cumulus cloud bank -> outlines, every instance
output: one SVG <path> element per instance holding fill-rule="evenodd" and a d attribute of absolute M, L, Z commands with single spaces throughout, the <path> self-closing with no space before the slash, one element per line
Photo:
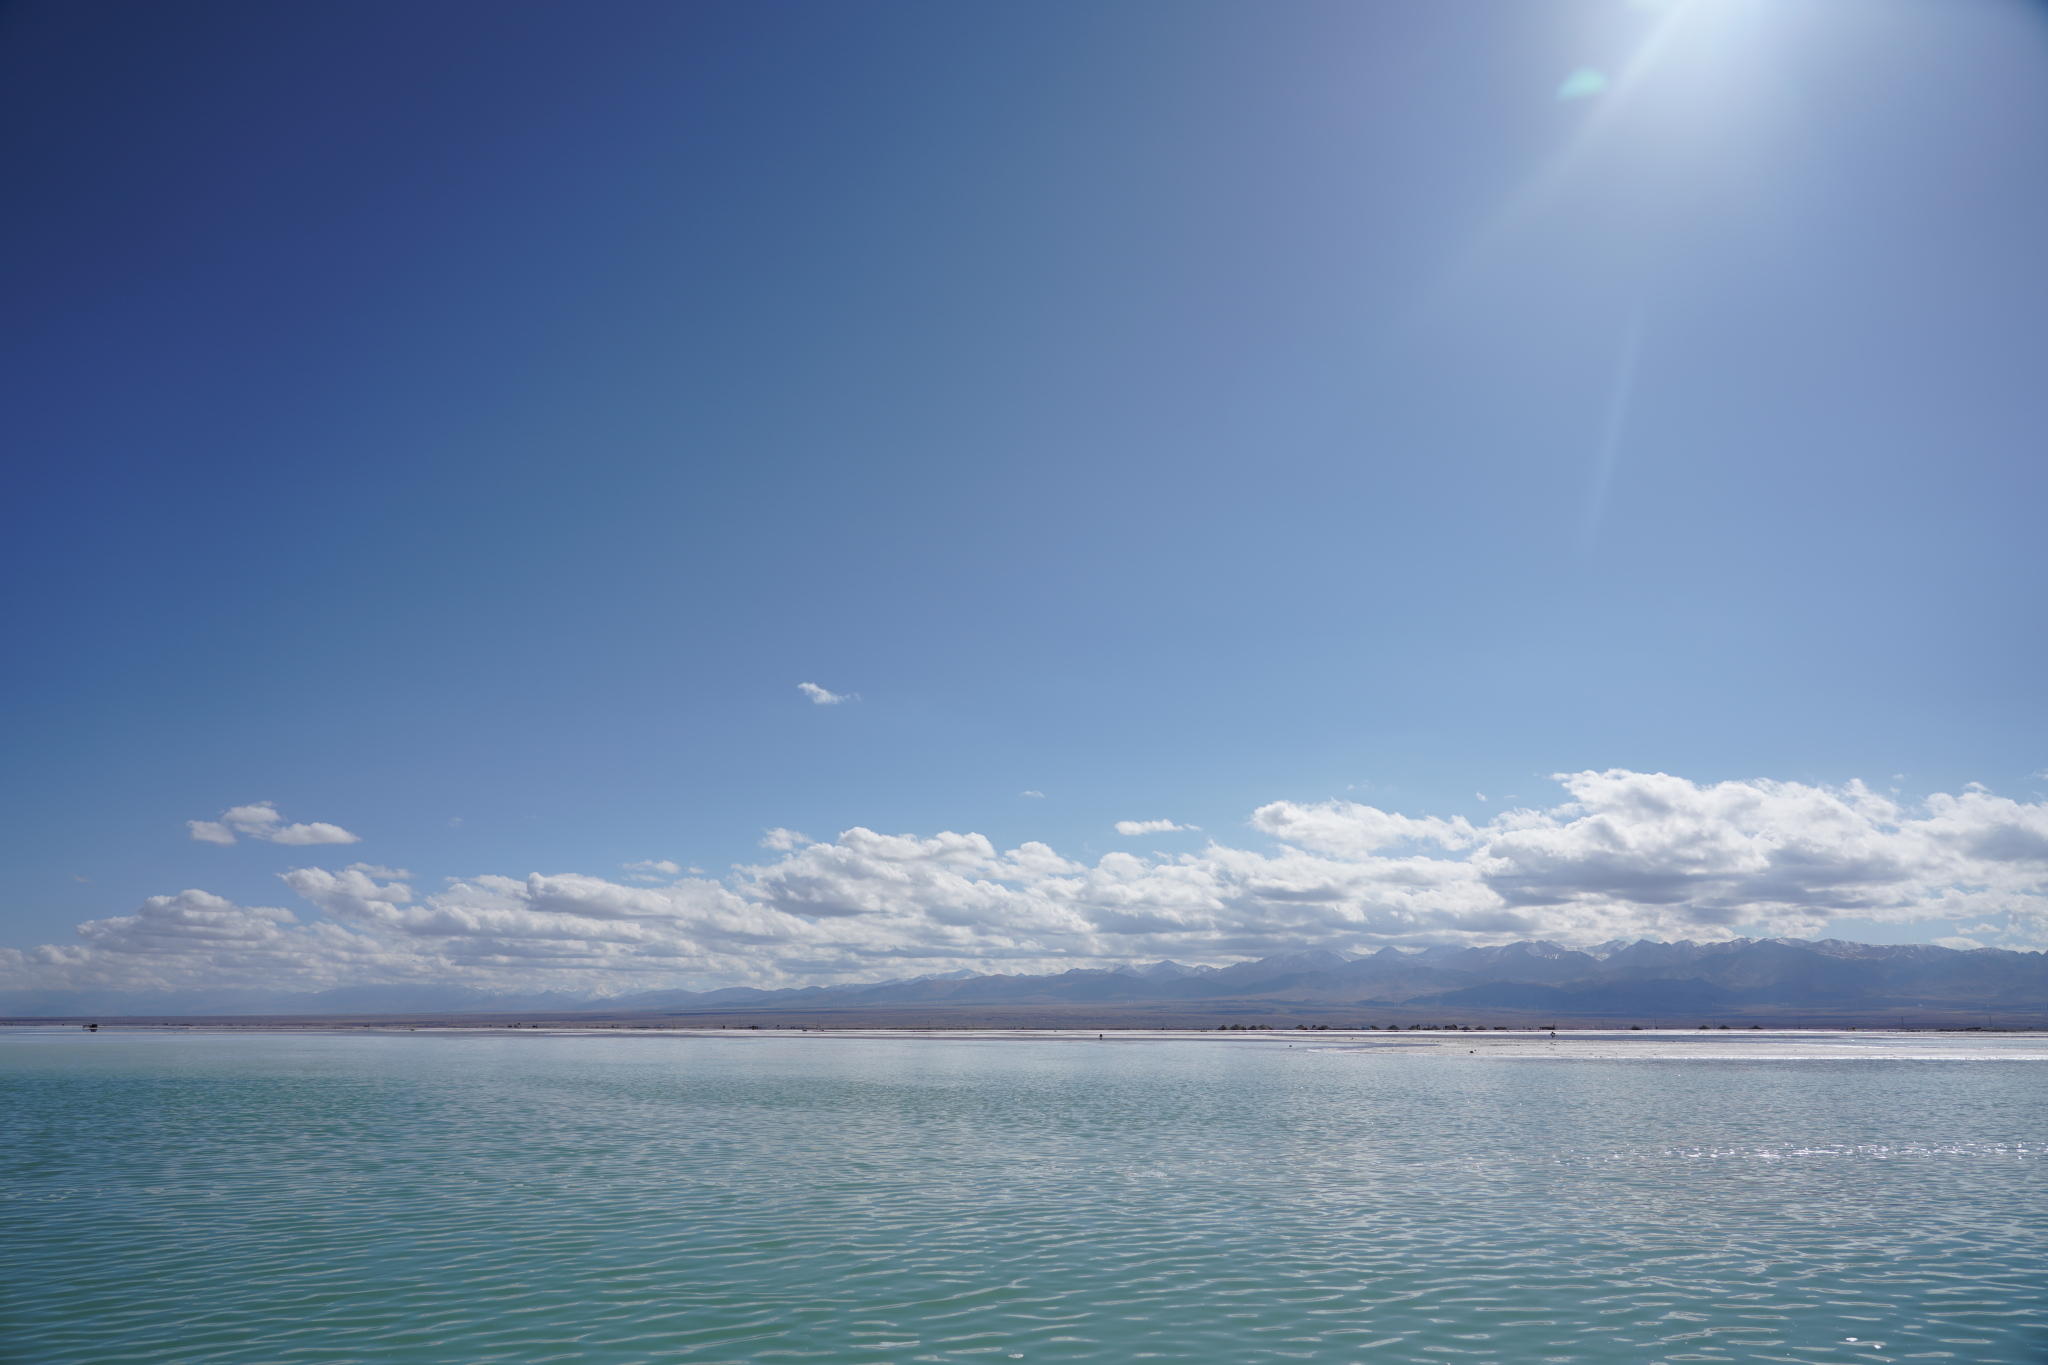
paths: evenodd
<path fill-rule="evenodd" d="M 187 821 L 190 837 L 196 841 L 227 845 L 237 844 L 237 833 L 259 840 L 278 844 L 300 846 L 355 843 L 361 841 L 358 836 L 336 825 L 321 822 L 286 824 L 272 803 L 265 801 L 225 810 L 218 821 Z"/>
<path fill-rule="evenodd" d="M 1387 944 L 1492 943 L 1538 937 L 1584 945 L 1612 939 L 1814 935 L 1837 916 L 1893 922 L 1968 920 L 1968 940 L 2012 947 L 2048 944 L 2048 803 L 2025 804 L 1975 789 L 1909 806 L 1853 783 L 1841 788 L 1763 781 L 1699 785 L 1678 777 L 1616 770 L 1560 776 L 1569 799 L 1548 809 L 1514 809 L 1486 823 L 1407 816 L 1347 801 L 1264 805 L 1249 824 L 1274 843 L 1263 851 L 1219 844 L 1176 856 L 1109 853 L 1090 866 L 1034 842 L 1001 852 L 982 834 L 884 835 L 857 827 L 824 844 L 778 829 L 761 842 L 779 858 L 714 879 L 635 887 L 584 875 L 470 878 L 420 898 L 394 868 L 294 869 L 282 880 L 321 917 L 303 922 L 287 909 L 238 906 L 199 890 L 151 898 L 135 914 L 81 925 L 79 943 L 0 952 L 0 988 L 167 988 L 238 985 L 304 990 L 357 982 L 458 982 L 491 987 L 620 991 L 670 985 L 823 983 L 957 969 L 1041 972 L 1167 957 L 1216 963 L 1310 946 L 1360 951 Z"/>

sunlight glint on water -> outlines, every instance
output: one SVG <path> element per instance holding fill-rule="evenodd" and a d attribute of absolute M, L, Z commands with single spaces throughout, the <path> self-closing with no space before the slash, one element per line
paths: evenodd
<path fill-rule="evenodd" d="M 2048 1067 L 2021 1061 L 1545 1061 L 1223 1044 L 635 1037 L 14 1033 L 0 1035 L 1 1358 L 13 1365 L 83 1362 L 909 1362 L 916 1361 L 1461 1362 L 1854 1361 L 2039 1362 L 2046 1358 Z"/>

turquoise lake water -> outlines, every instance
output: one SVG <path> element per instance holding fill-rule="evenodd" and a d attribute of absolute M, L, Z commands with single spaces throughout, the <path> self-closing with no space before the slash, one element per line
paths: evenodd
<path fill-rule="evenodd" d="M 2048 1068 L 2038 1044 L 1994 1040 L 1815 1056 L 1553 1047 L 1288 1046 L 1268 1039 L 989 1041 L 937 1038 L 155 1033 L 7 1030 L 0 1037 L 0 1359 L 11 1365 L 136 1362 L 848 1362 L 1430 1362 L 1945 1361 L 2040 1365 L 2048 1350 Z"/>

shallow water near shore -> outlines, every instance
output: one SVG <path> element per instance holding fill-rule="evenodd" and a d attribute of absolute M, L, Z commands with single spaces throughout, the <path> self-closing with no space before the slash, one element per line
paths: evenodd
<path fill-rule="evenodd" d="M 2036 1365 L 2048 1355 L 2048 1052 L 2039 1038 L 1634 1041 L 1444 1038 L 1431 1044 L 1268 1038 L 979 1039 L 930 1037 L 131 1032 L 0 1031 L 0 1359 L 15 1365 L 81 1362 L 937 1362 L 1415 1362 L 1946 1361 Z"/>

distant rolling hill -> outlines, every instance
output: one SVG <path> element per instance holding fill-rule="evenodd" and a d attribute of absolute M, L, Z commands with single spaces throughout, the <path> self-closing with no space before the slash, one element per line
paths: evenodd
<path fill-rule="evenodd" d="M 1037 975 L 980 975 L 964 972 L 875 983 L 772 990 L 655 991 L 598 1000 L 560 994 L 496 995 L 461 987 L 354 987 L 313 994 L 218 994 L 104 995 L 44 992 L 0 994 L 0 1014 L 8 1017 L 157 1016 L 400 1016 L 651 1017 L 681 1021 L 786 1019 L 836 1023 L 1187 1024 L 1255 1018 L 1402 1023 L 1420 1020 L 1696 1023 L 1705 1020 L 1780 1023 L 1901 1019 L 1923 1024 L 2048 1025 L 2048 954 L 1990 949 L 1958 950 L 1929 945 L 1869 945 L 1836 940 L 1740 939 L 1713 943 L 1614 942 L 1581 951 L 1538 940 L 1488 948 L 1384 949 L 1366 956 L 1315 949 L 1217 968 L 1171 963 Z"/>

